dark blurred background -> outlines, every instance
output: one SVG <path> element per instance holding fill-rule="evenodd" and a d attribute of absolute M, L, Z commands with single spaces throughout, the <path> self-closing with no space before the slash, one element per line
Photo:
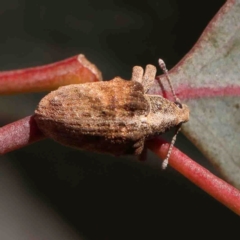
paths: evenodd
<path fill-rule="evenodd" d="M 228 235 L 228 239 L 232 239 L 231 235 L 238 229 L 233 225 L 239 221 L 238 217 L 169 167 L 165 172 L 160 169 L 161 162 L 150 152 L 147 162 L 137 162 L 135 158 L 127 157 L 116 158 L 110 156 L 75 150 L 62 146 L 50 140 L 45 140 L 1 157 L 0 162 L 0 239 L 119 239 L 142 239 L 179 238 L 192 239 L 213 236 L 218 237 Z M 70 0 L 66 1 L 0 0 L 0 21 L 1 41 L 0 70 L 17 69 L 51 63 L 82 53 L 101 70 L 105 79 L 110 79 L 117 75 L 129 80 L 133 65 L 144 66 L 149 63 L 156 65 L 159 57 L 164 59 L 169 69 L 175 65 L 190 49 L 199 37 L 206 26 L 225 1 L 221 0 L 183 1 L 172 0 L 124 1 Z M 36 93 L 12 96 L 1 96 L 0 106 L 1 112 L 0 126 L 32 114 L 42 96 L 47 93 Z M 178 138 L 176 146 L 211 170 L 215 171 L 197 149 L 182 135 Z"/>

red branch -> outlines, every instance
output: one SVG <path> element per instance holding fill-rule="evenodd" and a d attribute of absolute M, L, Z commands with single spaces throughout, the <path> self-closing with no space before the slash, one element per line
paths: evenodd
<path fill-rule="evenodd" d="M 4 127 L 0 128 L 0 154 L 4 154 L 11 151 L 21 148 L 39 140 L 44 138 L 44 137 L 41 132 L 38 128 L 34 119 L 32 115 L 22 119 L 4 126 Z"/>
<path fill-rule="evenodd" d="M 169 165 L 171 166 L 191 181 L 210 195 L 233 211 L 240 216 L 240 192 L 235 188 L 221 179 L 217 177 L 204 168 L 174 147 L 169 160 Z M 169 143 L 159 139 L 155 139 L 148 142 L 148 147 L 160 157 L 163 159 L 165 158 L 169 147 Z"/>
<path fill-rule="evenodd" d="M 76 56 L 51 64 L 43 66 L 30 68 L 19 70 L 6 71 L 0 72 L 0 94 L 8 94 L 28 92 L 45 91 L 55 89 L 60 86 L 77 83 L 90 82 L 102 80 L 101 74 L 94 64 L 91 63 L 81 54 Z"/>

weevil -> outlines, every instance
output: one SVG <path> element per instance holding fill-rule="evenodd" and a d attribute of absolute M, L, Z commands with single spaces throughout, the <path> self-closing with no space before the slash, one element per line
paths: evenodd
<path fill-rule="evenodd" d="M 152 65 L 147 65 L 144 73 L 143 68 L 138 66 L 133 67 L 132 77 L 130 81 L 125 80 L 117 76 L 113 80 L 90 83 L 78 84 L 74 84 L 61 87 L 45 96 L 40 102 L 35 112 L 35 119 L 38 126 L 45 136 L 50 138 L 62 144 L 76 148 L 116 155 L 131 154 L 138 155 L 142 153 L 146 139 L 161 134 L 176 126 L 177 131 L 173 138 L 166 158 L 163 164 L 163 168 L 167 167 L 168 160 L 178 132 L 180 131 L 181 124 L 189 120 L 189 109 L 185 104 L 181 104 L 172 87 L 164 62 L 160 58 L 159 63 L 167 77 L 173 94 L 175 99 L 175 103 L 159 95 L 149 95 L 148 91 L 154 82 L 156 74 L 156 67 Z"/>

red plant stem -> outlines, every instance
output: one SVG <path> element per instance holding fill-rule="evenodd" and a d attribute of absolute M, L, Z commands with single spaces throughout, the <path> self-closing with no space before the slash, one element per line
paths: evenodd
<path fill-rule="evenodd" d="M 34 116 L 29 116 L 22 119 L 4 126 L 0 128 L 0 154 L 4 154 L 11 151 L 21 148 L 39 140 L 43 139 L 44 137 L 40 130 L 39 130 L 33 117 Z"/>
<path fill-rule="evenodd" d="M 51 64 L 43 66 L 23 69 L 19 70 L 6 71 L 0 72 L 0 94 L 10 94 L 28 92 L 44 91 L 58 88 L 60 86 L 77 83 L 89 82 L 98 81 L 102 79 L 100 71 L 81 54 L 76 56 Z"/>
<path fill-rule="evenodd" d="M 169 161 L 169 165 L 170 165 L 179 172 L 191 181 L 210 195 L 230 209 L 237 214 L 240 215 L 240 191 L 235 188 L 221 179 L 217 177 L 211 173 L 206 169 L 194 161 L 177 149 L 173 148 Z M 155 139 L 148 142 L 148 147 L 160 157 L 163 159 L 165 158 L 169 147 L 169 143 L 159 139 Z"/>

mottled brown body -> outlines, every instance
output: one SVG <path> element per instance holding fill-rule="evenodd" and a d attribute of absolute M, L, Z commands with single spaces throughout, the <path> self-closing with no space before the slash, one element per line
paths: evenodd
<path fill-rule="evenodd" d="M 187 106 L 182 105 L 182 109 L 176 104 L 160 96 L 150 95 L 146 94 L 155 77 L 156 71 L 154 66 L 148 64 L 144 77 L 142 68 L 136 66 L 133 70 L 132 81 L 127 81 L 117 77 L 110 81 L 80 84 L 70 85 L 61 87 L 57 90 L 50 93 L 41 100 L 35 112 L 35 118 L 38 125 L 42 132 L 48 137 L 68 146 L 94 151 L 109 153 L 116 155 L 127 154 L 140 154 L 143 149 L 145 139 L 151 136 L 158 135 L 183 122 L 188 121 L 189 113 Z"/>

